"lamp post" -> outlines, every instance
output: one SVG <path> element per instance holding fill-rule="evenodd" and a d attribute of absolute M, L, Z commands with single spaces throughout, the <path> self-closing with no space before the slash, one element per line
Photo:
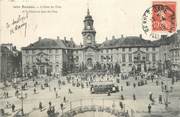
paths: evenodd
<path fill-rule="evenodd" d="M 21 113 L 23 117 L 24 115 L 24 99 L 28 98 L 27 97 L 27 95 L 22 93 L 24 92 L 22 90 L 21 93 L 18 97 L 19 100 L 20 98 L 21 102 Z"/>
<path fill-rule="evenodd" d="M 165 92 L 165 108 L 167 108 L 169 103 L 168 100 L 169 95 L 169 91 L 167 89 Z"/>

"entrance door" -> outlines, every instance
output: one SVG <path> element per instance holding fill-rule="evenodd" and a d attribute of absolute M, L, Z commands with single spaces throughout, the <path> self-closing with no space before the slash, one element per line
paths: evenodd
<path fill-rule="evenodd" d="M 45 74 L 45 67 L 44 66 L 40 66 L 40 74 Z"/>
<path fill-rule="evenodd" d="M 137 71 L 140 72 L 141 72 L 141 64 L 138 64 L 137 67 Z"/>
<path fill-rule="evenodd" d="M 87 67 L 88 69 L 92 69 L 93 67 L 92 58 L 88 58 L 87 61 Z"/>

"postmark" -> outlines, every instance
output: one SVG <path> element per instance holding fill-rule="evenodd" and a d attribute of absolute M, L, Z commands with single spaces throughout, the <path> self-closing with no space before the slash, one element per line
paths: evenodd
<path fill-rule="evenodd" d="M 145 34 L 148 35 L 153 38 L 160 37 L 158 36 L 162 33 L 174 33 L 176 30 L 176 2 L 168 2 L 156 1 L 152 3 L 152 7 L 149 7 L 144 13 L 142 19 L 142 28 Z"/>

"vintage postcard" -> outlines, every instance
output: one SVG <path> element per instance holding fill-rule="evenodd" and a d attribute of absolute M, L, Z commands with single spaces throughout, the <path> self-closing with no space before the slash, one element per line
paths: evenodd
<path fill-rule="evenodd" d="M 0 0 L 0 117 L 180 117 L 180 0 Z"/>

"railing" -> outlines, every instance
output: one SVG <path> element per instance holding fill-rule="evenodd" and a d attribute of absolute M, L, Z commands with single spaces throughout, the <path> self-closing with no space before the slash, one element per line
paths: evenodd
<path fill-rule="evenodd" d="M 117 117 L 135 117 L 135 111 L 124 104 L 122 109 L 119 105 L 120 100 L 101 99 L 79 99 L 81 100 L 76 100 L 65 103 L 61 109 L 60 107 L 60 110 L 59 117 L 72 117 L 81 113 L 90 112 L 102 112 L 109 113 Z"/>

